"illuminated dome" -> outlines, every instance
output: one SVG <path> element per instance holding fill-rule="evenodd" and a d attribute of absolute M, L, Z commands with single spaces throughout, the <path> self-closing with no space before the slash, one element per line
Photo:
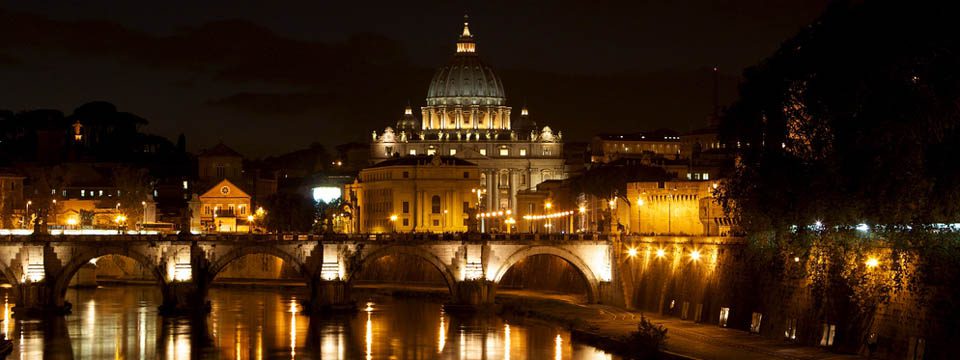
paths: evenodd
<path fill-rule="evenodd" d="M 510 116 L 511 108 L 506 105 L 506 99 L 501 80 L 490 67 L 481 62 L 476 52 L 476 45 L 465 18 L 463 30 L 457 42 L 456 52 L 450 61 L 436 71 L 430 83 L 426 100 L 426 106 L 422 107 L 422 129 L 439 131 L 451 129 L 456 130 L 511 130 Z"/>
<path fill-rule="evenodd" d="M 436 71 L 430 83 L 427 96 L 427 105 L 504 105 L 506 101 L 504 89 L 501 81 L 492 68 L 481 61 L 477 55 L 475 42 L 467 24 L 465 21 L 463 31 L 457 43 L 457 51 L 450 61 Z"/>

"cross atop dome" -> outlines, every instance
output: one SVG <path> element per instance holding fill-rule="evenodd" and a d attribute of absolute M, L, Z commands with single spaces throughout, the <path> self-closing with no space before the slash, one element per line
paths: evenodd
<path fill-rule="evenodd" d="M 457 53 L 475 53 L 475 43 L 472 35 L 469 29 L 468 20 L 468 15 L 464 15 L 464 24 L 462 33 L 457 43 Z"/>

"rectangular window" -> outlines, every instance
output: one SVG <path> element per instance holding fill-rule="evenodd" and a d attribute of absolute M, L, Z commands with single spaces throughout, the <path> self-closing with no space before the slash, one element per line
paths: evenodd
<path fill-rule="evenodd" d="M 786 323 L 786 327 L 784 335 L 786 339 L 795 340 L 797 331 L 797 319 L 793 318 L 788 318 Z"/>
<path fill-rule="evenodd" d="M 409 220 L 408 218 L 404 218 L 402 222 L 402 225 L 406 227 L 407 226 L 409 226 Z"/>
<path fill-rule="evenodd" d="M 761 313 L 753 312 L 752 315 L 751 319 L 750 332 L 757 333 L 759 333 L 762 319 L 762 315 Z"/>
<path fill-rule="evenodd" d="M 468 213 L 469 207 L 470 209 L 469 202 L 465 201 L 464 201 L 462 204 L 462 211 L 464 214 Z"/>
<path fill-rule="evenodd" d="M 480 155 L 485 156 L 487 155 L 487 152 L 485 148 L 481 148 L 483 149 L 479 149 L 479 151 Z"/>
<path fill-rule="evenodd" d="M 430 156 L 432 156 L 436 154 L 436 149 L 428 149 L 426 154 Z"/>
<path fill-rule="evenodd" d="M 709 180 L 709 173 L 703 173 L 702 176 L 702 180 Z"/>
<path fill-rule="evenodd" d="M 509 149 L 504 148 L 500 148 L 502 149 L 499 149 L 499 155 L 502 156 L 509 156 Z"/>
<path fill-rule="evenodd" d="M 820 346 L 833 346 L 834 338 L 836 330 L 836 324 L 823 323 L 823 329 L 820 344 Z"/>
<path fill-rule="evenodd" d="M 550 156 L 551 154 L 551 153 L 550 149 L 543 149 L 543 155 L 546 156 Z"/>
<path fill-rule="evenodd" d="M 185 180 L 182 182 L 182 186 L 184 190 L 187 190 L 188 188 L 188 181 Z"/>
<path fill-rule="evenodd" d="M 721 307 L 720 310 L 719 321 L 718 325 L 721 327 L 727 327 L 728 320 L 730 311 L 730 307 Z"/>
<path fill-rule="evenodd" d="M 469 172 L 463 172 L 463 178 L 468 179 L 469 179 L 470 176 Z"/>
<path fill-rule="evenodd" d="M 525 149 L 520 149 L 519 152 L 519 156 L 523 157 L 527 156 L 527 150 Z"/>
<path fill-rule="evenodd" d="M 408 201 L 403 201 L 402 204 L 402 213 L 405 214 L 409 214 L 409 205 L 410 205 Z"/>
<path fill-rule="evenodd" d="M 417 154 L 416 149 L 410 149 L 409 151 L 409 155 L 415 156 Z"/>
<path fill-rule="evenodd" d="M 402 174 L 402 177 L 405 178 L 409 178 L 409 173 L 408 171 L 404 171 Z"/>
<path fill-rule="evenodd" d="M 457 153 L 457 149 L 449 149 L 449 155 L 451 156 L 455 156 Z"/>
<path fill-rule="evenodd" d="M 435 219 L 434 221 L 433 219 L 433 226 L 439 226 L 440 222 L 440 221 Z"/>

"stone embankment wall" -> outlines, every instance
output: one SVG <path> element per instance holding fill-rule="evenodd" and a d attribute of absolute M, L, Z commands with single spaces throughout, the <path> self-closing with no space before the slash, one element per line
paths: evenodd
<path fill-rule="evenodd" d="M 920 301 L 915 289 L 903 288 L 884 292 L 890 296 L 865 314 L 860 314 L 854 302 L 864 296 L 856 291 L 823 291 L 815 286 L 810 269 L 818 259 L 784 254 L 784 259 L 767 257 L 757 254 L 741 238 L 706 237 L 635 236 L 624 238 L 618 245 L 617 271 L 627 307 L 635 310 L 663 314 L 709 325 L 754 332 L 761 336 L 811 346 L 827 346 L 833 351 L 866 355 L 872 351 L 874 358 L 903 359 L 927 359 L 954 358 L 947 349 L 948 333 L 958 331 L 955 324 L 945 324 L 943 319 L 956 318 L 957 309 L 942 301 L 926 304 Z M 942 298 L 937 289 L 926 288 L 926 299 Z M 877 274 L 881 283 L 890 280 L 890 274 Z"/>

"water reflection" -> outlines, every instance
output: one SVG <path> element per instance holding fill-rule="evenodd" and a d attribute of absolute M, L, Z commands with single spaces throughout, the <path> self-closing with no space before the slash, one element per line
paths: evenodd
<path fill-rule="evenodd" d="M 495 316 L 462 316 L 445 313 L 440 302 L 418 299 L 372 298 L 361 311 L 348 315 L 306 316 L 298 304 L 303 294 L 288 290 L 215 289 L 210 292 L 211 314 L 200 318 L 166 318 L 158 316 L 156 308 L 160 301 L 160 292 L 148 287 L 118 287 L 93 290 L 70 290 L 67 294 L 75 309 L 73 315 L 44 321 L 11 319 L 9 294 L 4 293 L 4 311 L 3 334 L 16 341 L 11 359 L 241 359 L 433 359 L 542 359 L 546 358 L 595 360 L 615 358 L 594 348 L 571 341 L 569 332 L 548 324 L 520 319 L 505 320 Z"/>

